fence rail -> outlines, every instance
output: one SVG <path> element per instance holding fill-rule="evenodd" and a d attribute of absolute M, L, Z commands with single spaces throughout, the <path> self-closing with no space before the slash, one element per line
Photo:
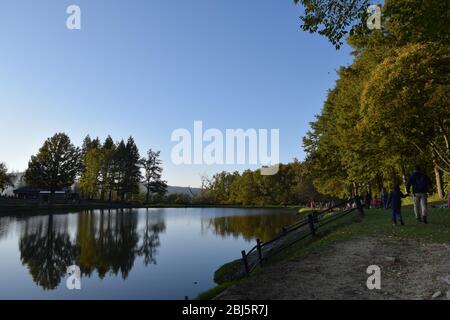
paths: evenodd
<path fill-rule="evenodd" d="M 364 216 L 364 211 L 359 196 L 342 202 L 334 206 L 318 212 L 309 213 L 307 217 L 283 228 L 280 234 L 267 242 L 263 242 L 259 239 L 256 240 L 256 245 L 247 252 L 244 249 L 241 253 L 243 263 L 247 276 L 259 266 L 262 266 L 267 259 L 298 242 L 309 237 L 316 237 L 317 230 L 356 211 L 358 212 L 360 216 Z M 336 211 L 336 209 L 344 207 L 344 211 Z M 349 208 L 345 209 L 349 203 Z M 290 237 L 293 239 L 288 239 Z"/>

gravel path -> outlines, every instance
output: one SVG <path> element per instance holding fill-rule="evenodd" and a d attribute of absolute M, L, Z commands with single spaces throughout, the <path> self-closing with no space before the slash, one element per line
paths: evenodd
<path fill-rule="evenodd" d="M 229 288 L 216 299 L 232 300 L 289 299 L 433 299 L 447 299 L 447 291 L 450 295 L 450 245 L 444 244 L 421 243 L 416 241 L 406 240 L 384 240 L 372 238 L 358 238 L 339 242 L 324 248 L 305 257 L 282 262 L 272 266 L 266 267 L 264 272 L 254 275 L 242 284 Z M 366 270 L 369 265 L 378 265 L 381 269 L 381 290 L 368 290 L 366 284 L 368 276 Z"/>

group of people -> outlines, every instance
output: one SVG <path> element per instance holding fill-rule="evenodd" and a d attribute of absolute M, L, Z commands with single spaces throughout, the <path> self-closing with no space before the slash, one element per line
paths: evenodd
<path fill-rule="evenodd" d="M 416 166 L 413 172 L 408 179 L 406 187 L 407 193 L 405 194 L 400 190 L 400 186 L 398 182 L 395 183 L 392 191 L 388 193 L 383 190 L 379 199 L 377 195 L 372 199 L 370 192 L 367 192 L 364 199 L 364 203 L 367 209 L 373 207 L 377 208 L 392 209 L 392 221 L 395 226 L 399 221 L 401 225 L 404 225 L 404 221 L 401 212 L 401 208 L 402 198 L 405 198 L 411 194 L 411 187 L 414 201 L 414 212 L 418 223 L 428 224 L 427 211 L 427 197 L 431 184 L 431 180 L 427 175 L 423 173 L 420 167 Z"/>

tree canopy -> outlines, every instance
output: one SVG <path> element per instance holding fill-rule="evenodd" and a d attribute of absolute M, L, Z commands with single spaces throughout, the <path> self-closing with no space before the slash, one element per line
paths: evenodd
<path fill-rule="evenodd" d="M 360 193 L 364 189 L 370 190 L 374 187 L 380 191 L 392 186 L 393 181 L 405 180 L 414 165 L 421 164 L 427 173 L 435 172 L 437 192 L 442 196 L 441 179 L 450 169 L 449 129 L 450 109 L 450 76 L 449 49 L 450 1 L 386 0 L 383 9 L 383 29 L 371 31 L 362 27 L 363 20 L 356 23 L 356 15 L 346 17 L 355 21 L 354 30 L 347 40 L 354 49 L 354 60 L 352 64 L 339 70 L 336 85 L 329 93 L 321 113 L 317 116 L 303 142 L 316 188 L 323 193 L 338 196 Z M 313 25 L 337 22 L 337 28 L 342 31 L 340 11 L 334 18 L 326 5 L 338 6 L 339 1 L 310 1 L 315 4 L 309 8 L 320 16 L 321 9 L 326 18 L 309 21 Z M 362 2 L 349 1 L 347 5 L 366 5 Z"/>
<path fill-rule="evenodd" d="M 12 175 L 8 173 L 8 172 L 7 168 L 5 164 L 0 162 L 0 194 L 8 187 L 13 185 L 12 179 Z"/>
<path fill-rule="evenodd" d="M 374 33 L 378 33 L 389 39 L 393 45 L 400 46 L 415 42 L 424 42 L 428 41 L 446 43 L 450 43 L 450 2 L 439 0 L 385 0 L 382 9 L 382 31 L 371 32 L 367 27 L 366 23 L 369 16 L 367 10 L 372 1 L 366 0 L 293 0 L 297 4 L 303 5 L 303 13 L 301 17 L 301 28 L 312 33 L 317 33 L 327 38 L 336 48 L 340 48 L 348 35 L 358 37 L 363 41 L 367 41 L 368 36 Z"/>
<path fill-rule="evenodd" d="M 32 156 L 25 174 L 25 178 L 28 184 L 41 187 L 48 188 L 52 193 L 58 190 L 70 187 L 74 182 L 81 168 L 80 155 L 80 150 L 72 144 L 69 137 L 63 133 L 58 133 L 46 140 L 36 155 Z"/>

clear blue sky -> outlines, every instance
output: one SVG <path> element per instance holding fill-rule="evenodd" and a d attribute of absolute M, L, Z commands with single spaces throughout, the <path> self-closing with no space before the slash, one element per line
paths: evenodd
<path fill-rule="evenodd" d="M 170 152 L 174 144 L 169 138 L 173 130 L 179 128 L 192 129 L 194 120 L 202 120 L 206 128 L 230 129 L 237 128 L 280 128 L 280 149 L 282 162 L 304 157 L 300 141 L 308 129 L 308 124 L 320 110 L 327 93 L 337 78 L 335 69 L 352 61 L 348 46 L 338 51 L 323 37 L 306 33 L 299 29 L 301 9 L 290 0 L 202 0 L 180 1 L 154 0 L 1 0 L 0 5 L 0 114 L 1 120 L 0 159 L 12 170 L 24 170 L 31 155 L 35 153 L 46 138 L 57 132 L 66 132 L 77 146 L 87 134 L 104 139 L 109 133 L 117 140 L 133 135 L 143 155 L 149 147 L 161 151 L 164 164 L 164 178 L 172 185 L 199 186 L 201 174 L 236 168 L 228 166 L 176 166 L 171 163 Z M 72 4 L 80 5 L 82 12 L 82 31 L 69 31 L 66 27 L 66 8 Z"/>

